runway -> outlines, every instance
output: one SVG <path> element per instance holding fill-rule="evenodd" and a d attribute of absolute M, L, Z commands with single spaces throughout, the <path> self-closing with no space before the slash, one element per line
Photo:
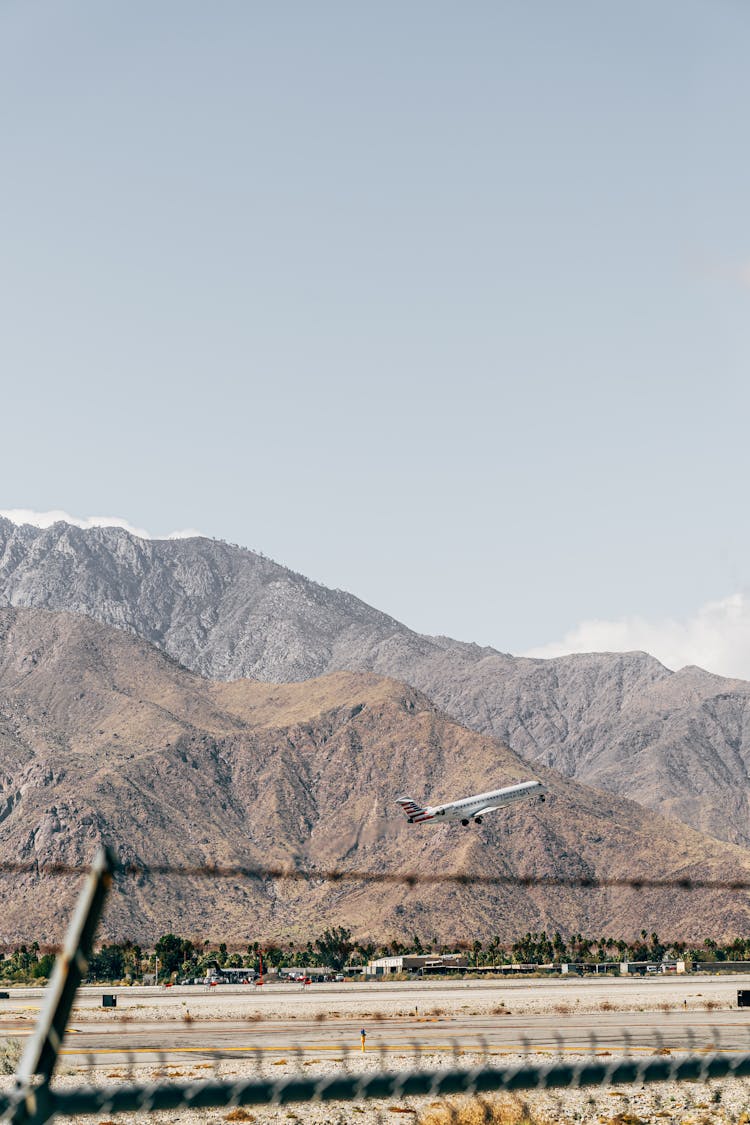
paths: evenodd
<path fill-rule="evenodd" d="M 120 1067 L 124 1065 L 213 1065 L 224 1059 L 269 1060 L 332 1061 L 361 1053 L 360 1030 L 365 1028 L 367 1055 L 395 1056 L 460 1052 L 572 1054 L 707 1050 L 750 1051 L 750 1009 L 737 1009 L 737 988 L 750 984 L 747 979 L 695 976 L 641 981 L 615 978 L 565 980 L 401 982 L 334 984 L 302 989 L 287 985 L 220 989 L 84 988 L 78 994 L 62 1052 L 70 1066 Z M 32 1031 L 43 998 L 40 990 L 14 989 L 8 1000 L 0 1000 L 0 1038 L 11 1035 L 25 1038 Z M 103 990 L 117 994 L 117 1008 L 110 1011 L 101 1007 Z"/>
<path fill-rule="evenodd" d="M 365 1027 L 367 1054 L 411 1054 L 459 1051 L 517 1055 L 522 1052 L 575 1054 L 671 1051 L 750 1050 L 750 1014 L 743 1010 L 715 1013 L 697 1012 L 645 1013 L 612 1012 L 547 1016 L 506 1017 L 464 1016 L 381 1020 L 341 1019 L 326 1021 L 277 1020 L 261 1022 L 233 1021 L 201 1021 L 186 1025 L 115 1021 L 69 1028 L 62 1054 L 74 1065 L 102 1066 L 213 1061 L 225 1058 L 343 1057 L 361 1052 L 360 1030 Z M 0 1034 L 29 1034 L 29 1022 L 0 1021 Z"/>

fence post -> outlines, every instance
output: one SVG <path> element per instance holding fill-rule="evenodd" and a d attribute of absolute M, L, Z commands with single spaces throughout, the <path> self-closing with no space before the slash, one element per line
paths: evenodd
<path fill-rule="evenodd" d="M 96 854 L 69 926 L 62 952 L 56 958 L 52 977 L 46 991 L 44 1003 L 34 1031 L 27 1044 L 16 1070 L 16 1102 L 9 1119 L 14 1125 L 27 1125 L 42 1122 L 49 1116 L 49 1084 L 53 1074 L 78 987 L 87 971 L 95 934 L 116 865 L 114 854 L 108 847 L 102 845 Z"/>

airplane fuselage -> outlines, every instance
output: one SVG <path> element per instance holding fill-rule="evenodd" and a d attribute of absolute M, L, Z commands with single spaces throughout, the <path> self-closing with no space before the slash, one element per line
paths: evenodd
<path fill-rule="evenodd" d="M 406 814 L 409 823 L 456 821 L 468 824 L 472 819 L 481 824 L 483 814 L 534 797 L 543 799 L 547 789 L 540 781 L 527 781 L 515 785 L 470 796 L 460 800 L 439 805 L 423 807 L 406 798 L 398 800 Z"/>

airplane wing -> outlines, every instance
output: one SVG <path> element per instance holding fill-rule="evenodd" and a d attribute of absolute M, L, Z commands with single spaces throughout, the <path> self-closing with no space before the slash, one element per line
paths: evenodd
<path fill-rule="evenodd" d="M 492 805 L 484 807 L 477 812 L 472 814 L 474 818 L 483 816 L 490 812 L 495 811 L 502 806 L 496 805 Z"/>

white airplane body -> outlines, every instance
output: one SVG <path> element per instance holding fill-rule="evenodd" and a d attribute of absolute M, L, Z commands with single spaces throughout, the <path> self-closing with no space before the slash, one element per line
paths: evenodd
<path fill-rule="evenodd" d="M 483 815 L 534 796 L 544 802 L 547 789 L 540 781 L 527 781 L 504 788 L 475 795 L 457 801 L 435 806 L 422 806 L 409 797 L 398 798 L 397 802 L 406 814 L 408 823 L 420 823 L 428 821 L 459 820 L 465 827 L 472 819 L 478 824 L 482 823 Z"/>

